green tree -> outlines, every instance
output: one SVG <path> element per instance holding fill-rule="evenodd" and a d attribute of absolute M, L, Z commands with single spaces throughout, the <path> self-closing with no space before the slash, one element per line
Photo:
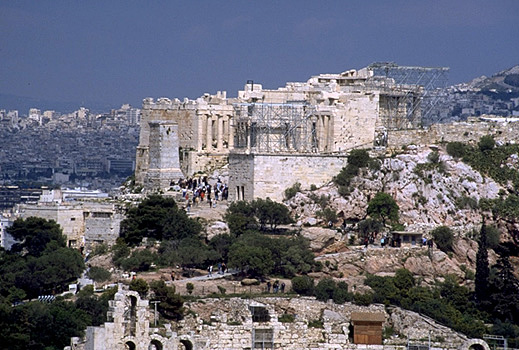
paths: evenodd
<path fill-rule="evenodd" d="M 239 268 L 243 271 L 249 273 L 250 275 L 259 277 L 268 275 L 272 271 L 274 264 L 271 253 L 269 249 L 257 246 L 246 245 L 240 242 L 236 242 L 231 247 L 229 253 L 229 265 L 235 267 Z"/>
<path fill-rule="evenodd" d="M 446 226 L 440 226 L 431 231 L 431 235 L 433 236 L 434 241 L 439 249 L 446 253 L 452 251 L 452 247 L 454 238 L 454 234 L 450 228 Z"/>
<path fill-rule="evenodd" d="M 336 282 L 331 278 L 325 278 L 321 280 L 320 280 L 316 286 L 314 292 L 316 299 L 322 301 L 326 301 L 333 298 L 333 296 L 337 287 Z"/>
<path fill-rule="evenodd" d="M 144 200 L 136 207 L 132 207 L 127 210 L 126 217 L 121 223 L 120 235 L 128 245 L 135 245 L 140 243 L 145 236 L 159 240 L 168 239 L 181 239 L 189 237 L 198 236 L 201 230 L 201 224 L 194 220 L 188 217 L 184 210 L 180 209 L 172 198 L 166 198 L 155 194 L 148 197 Z"/>
<path fill-rule="evenodd" d="M 175 293 L 175 286 L 167 286 L 164 281 L 155 281 L 150 284 L 151 289 L 154 293 L 153 300 L 161 301 L 158 305 L 158 310 L 162 316 L 170 320 L 179 320 L 182 318 L 184 311 L 183 305 L 184 301 L 180 295 Z"/>
<path fill-rule="evenodd" d="M 62 233 L 61 227 L 54 221 L 35 217 L 30 217 L 26 219 L 16 219 L 11 227 L 6 230 L 15 240 L 20 241 L 11 248 L 12 252 L 19 252 L 26 251 L 27 254 L 36 257 L 41 256 L 47 248 L 54 249 L 58 247 L 66 247 L 66 238 Z M 52 248 L 48 246 L 50 245 L 54 246 Z"/>
<path fill-rule="evenodd" d="M 251 204 L 245 201 L 235 201 L 230 204 L 224 216 L 224 220 L 227 222 L 230 231 L 232 235 L 237 236 L 241 235 L 251 229 L 255 229 L 257 226 L 257 220 L 255 216 L 255 211 Z"/>
<path fill-rule="evenodd" d="M 343 281 L 337 282 L 337 286 L 334 291 L 333 294 L 332 298 L 334 302 L 338 304 L 342 304 L 348 301 L 352 301 L 352 296 L 348 291 L 348 285 Z"/>
<path fill-rule="evenodd" d="M 129 287 L 130 290 L 138 292 L 141 298 L 145 298 L 146 297 L 149 290 L 149 285 L 144 279 L 138 278 L 131 280 Z"/>
<path fill-rule="evenodd" d="M 399 207 L 395 200 L 388 194 L 383 192 L 379 192 L 368 202 L 367 214 L 372 218 L 377 220 L 381 220 L 384 225 L 387 223 L 397 224 L 399 220 Z"/>
<path fill-rule="evenodd" d="M 258 220 L 260 224 L 260 230 L 264 231 L 267 225 L 269 225 L 271 230 L 275 229 L 278 225 L 283 224 L 288 224 L 292 222 L 288 208 L 284 204 L 275 202 L 269 198 L 265 199 L 258 198 L 251 203 L 254 213 Z"/>
<path fill-rule="evenodd" d="M 363 168 L 369 166 L 370 156 L 367 150 L 365 149 L 353 149 L 349 154 L 347 158 L 348 162 L 348 164 L 350 164 L 358 168 Z"/>
<path fill-rule="evenodd" d="M 310 277 L 306 275 L 302 275 L 304 276 L 297 276 L 293 278 L 292 278 L 291 282 L 292 288 L 293 291 L 301 295 L 304 295 L 309 296 L 313 295 L 314 289 L 314 280 Z"/>
<path fill-rule="evenodd" d="M 487 245 L 486 226 L 483 221 L 480 233 L 478 245 L 478 249 L 476 257 L 476 265 L 475 288 L 475 296 L 478 303 L 482 303 L 488 300 L 488 295 L 489 269 L 488 254 Z"/>

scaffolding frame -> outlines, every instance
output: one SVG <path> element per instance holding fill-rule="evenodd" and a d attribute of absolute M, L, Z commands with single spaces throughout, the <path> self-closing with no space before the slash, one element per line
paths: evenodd
<path fill-rule="evenodd" d="M 318 152 L 319 144 L 317 133 L 317 116 L 315 112 L 315 106 L 301 102 L 293 103 L 238 103 L 234 104 L 235 115 L 234 126 L 235 141 L 234 146 L 236 150 L 245 149 L 268 153 L 279 152 L 314 153 Z"/>
<path fill-rule="evenodd" d="M 415 128 L 421 125 L 423 121 L 430 120 L 430 115 L 438 104 L 445 96 L 445 88 L 447 87 L 449 67 L 433 67 L 399 66 L 392 62 L 377 62 L 366 67 L 372 72 L 372 76 L 368 79 L 367 86 L 381 89 L 381 95 L 384 94 L 386 105 L 385 104 L 386 115 L 381 115 L 384 121 L 385 126 L 389 129 L 398 129 Z"/>

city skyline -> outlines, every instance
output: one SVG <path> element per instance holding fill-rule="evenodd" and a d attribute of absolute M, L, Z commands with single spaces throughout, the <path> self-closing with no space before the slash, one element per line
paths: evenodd
<path fill-rule="evenodd" d="M 383 1 L 313 2 L 309 1 L 265 2 L 163 2 L 143 3 L 118 1 L 85 3 L 60 1 L 0 1 L 0 77 L 0 94 L 55 102 L 116 107 L 126 102 L 139 108 L 144 97 L 196 98 L 206 92 L 227 91 L 229 96 L 235 96 L 247 80 L 253 80 L 267 88 L 276 88 L 288 81 L 305 81 L 312 75 L 362 68 L 375 61 L 390 61 L 401 65 L 450 67 L 450 84 L 465 82 L 482 75 L 490 75 L 519 64 L 519 47 L 515 43 L 519 34 L 519 2 L 504 0 L 494 2 L 461 0 L 455 2 L 443 1 L 427 2 Z"/>

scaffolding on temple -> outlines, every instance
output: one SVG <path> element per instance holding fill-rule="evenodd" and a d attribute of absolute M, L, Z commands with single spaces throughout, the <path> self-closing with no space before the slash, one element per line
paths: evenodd
<path fill-rule="evenodd" d="M 301 153 L 318 152 L 319 146 L 317 117 L 315 113 L 315 107 L 303 102 L 295 102 L 293 103 L 242 103 L 234 104 L 235 114 L 234 128 L 235 136 L 235 142 L 234 146 L 236 150 L 252 150 L 256 152 L 294 152 Z"/>
<path fill-rule="evenodd" d="M 379 62 L 367 66 L 372 73 L 366 84 L 368 88 L 378 88 L 381 92 L 381 117 L 387 129 L 398 129 L 415 128 L 432 119 L 430 114 L 434 112 L 437 105 L 444 96 L 448 81 L 449 67 L 426 67 L 400 66 L 391 62 Z"/>

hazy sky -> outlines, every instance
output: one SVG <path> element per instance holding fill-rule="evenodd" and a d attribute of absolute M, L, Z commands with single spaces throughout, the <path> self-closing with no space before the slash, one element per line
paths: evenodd
<path fill-rule="evenodd" d="M 376 61 L 393 61 L 401 65 L 450 66 L 450 84 L 466 81 L 481 75 L 489 75 L 519 64 L 519 0 L 455 0 L 427 1 L 423 0 L 295 1 L 230 1 L 153 1 L 111 0 L 107 1 L 41 0 L 28 1 L 0 0 L 0 93 L 50 100 L 108 104 L 115 107 L 127 102 L 139 107 L 144 97 L 195 98 L 206 92 L 225 90 L 233 97 L 249 78 L 268 88 L 283 86 L 286 81 L 305 81 L 312 75 L 362 68 Z"/>

